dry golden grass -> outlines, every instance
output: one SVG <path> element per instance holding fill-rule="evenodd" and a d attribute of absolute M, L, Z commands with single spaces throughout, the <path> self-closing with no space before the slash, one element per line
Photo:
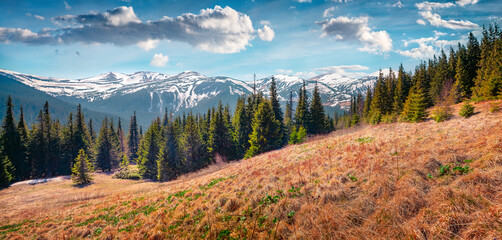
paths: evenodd
<path fill-rule="evenodd" d="M 18 186 L 0 191 L 0 238 L 28 238 L 51 239 L 75 238 L 124 239 L 201 239 L 245 239 L 394 239 L 492 239 L 502 236 L 502 112 L 489 113 L 490 101 L 475 104 L 477 114 L 468 119 L 457 116 L 447 122 L 437 123 L 432 120 L 417 124 L 401 123 L 364 127 L 313 139 L 304 144 L 291 146 L 242 161 L 217 165 L 167 183 L 158 183 L 112 179 L 109 175 L 95 174 L 94 184 L 81 188 L 74 188 L 69 180 L 32 186 Z M 440 175 L 439 169 L 444 165 L 450 165 L 450 171 Z"/>

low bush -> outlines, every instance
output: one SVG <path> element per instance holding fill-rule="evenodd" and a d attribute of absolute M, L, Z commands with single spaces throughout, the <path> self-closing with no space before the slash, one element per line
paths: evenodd
<path fill-rule="evenodd" d="M 141 180 L 141 177 L 138 171 L 133 171 L 127 168 L 124 168 L 120 170 L 113 175 L 113 178 L 120 179 Z"/>
<path fill-rule="evenodd" d="M 474 106 L 473 106 L 467 102 L 461 107 L 459 114 L 461 116 L 465 118 L 468 118 L 474 114 Z"/>

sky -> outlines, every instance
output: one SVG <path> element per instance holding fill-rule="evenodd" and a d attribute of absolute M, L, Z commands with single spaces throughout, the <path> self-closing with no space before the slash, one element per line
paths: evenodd
<path fill-rule="evenodd" d="M 89 77 L 108 72 L 133 73 L 139 71 L 150 71 L 174 74 L 189 70 L 196 71 L 208 76 L 226 76 L 250 81 L 255 73 L 259 78 L 277 74 L 295 75 L 306 79 L 321 74 L 333 72 L 353 77 L 358 77 L 389 67 L 395 69 L 402 63 L 407 71 L 412 71 L 421 60 L 431 58 L 443 48 L 448 51 L 451 46 L 456 47 L 458 42 L 465 43 L 469 32 L 480 38 L 483 26 L 502 22 L 502 0 L 418 1 L 396 0 L 369 1 L 355 0 L 274 0 L 270 1 L 250 0 L 239 1 L 233 0 L 203 1 L 181 0 L 158 1 L 136 0 L 54 0 L 48 1 L 0 0 L 0 68 L 28 74 L 50 77 L 75 79 Z"/>

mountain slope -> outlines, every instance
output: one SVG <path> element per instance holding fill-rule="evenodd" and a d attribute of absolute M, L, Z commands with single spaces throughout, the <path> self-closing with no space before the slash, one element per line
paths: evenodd
<path fill-rule="evenodd" d="M 0 191 L 0 237 L 79 238 L 89 237 L 93 238 L 212 239 L 244 238 L 251 239 L 275 238 L 280 239 L 390 239 L 398 237 L 405 239 L 493 239 L 502 235 L 502 116 L 502 112 L 489 113 L 490 102 L 475 104 L 477 114 L 466 120 L 457 115 L 451 120 L 439 124 L 430 120 L 419 124 L 400 123 L 363 127 L 312 139 L 306 143 L 263 154 L 253 158 L 211 167 L 200 172 L 184 176 L 174 182 L 160 183 L 111 179 L 109 175 L 96 174 L 96 184 L 74 189 L 69 181 L 29 186 L 16 186 Z"/>
<path fill-rule="evenodd" d="M 59 120 L 63 123 L 65 123 L 70 112 L 76 112 L 76 105 L 71 104 L 56 98 L 46 93 L 25 85 L 7 76 L 0 74 L 0 115 L 3 119 L 4 114 L 5 116 L 6 107 L 5 107 L 8 96 L 11 96 L 13 100 L 15 118 L 19 116 L 19 107 L 23 105 L 25 120 L 28 124 L 35 122 L 39 112 L 43 107 L 47 100 L 49 103 L 51 117 Z M 111 114 L 105 114 L 84 108 L 83 111 L 88 121 L 91 117 L 98 126 L 105 117 L 115 117 Z"/>
<path fill-rule="evenodd" d="M 224 104 L 229 104 L 233 110 L 239 96 L 252 93 L 254 83 L 221 76 L 215 77 L 208 77 L 196 72 L 189 71 L 174 75 L 149 72 L 138 72 L 130 74 L 115 73 L 111 72 L 88 78 L 73 80 L 48 78 L 23 74 L 5 70 L 0 70 L 0 75 L 15 79 L 24 84 L 38 90 L 43 91 L 54 97 L 73 104 L 81 104 L 86 107 L 98 111 L 111 113 L 126 119 L 136 110 L 141 125 L 148 125 L 152 119 L 161 115 L 165 109 L 174 113 L 180 113 L 190 111 L 197 113 L 204 113 L 220 101 Z M 321 96 L 327 111 L 330 115 L 345 108 L 351 96 L 356 95 L 360 92 L 364 94 L 368 88 L 374 85 L 377 78 L 374 74 L 360 79 L 352 78 L 335 74 L 326 74 L 306 80 L 294 76 L 282 75 L 276 75 L 257 80 L 256 90 L 263 91 L 267 96 L 271 78 L 276 78 L 279 95 L 283 108 L 291 92 L 296 101 L 297 93 L 305 80 L 308 92 L 312 91 L 316 84 L 319 86 Z"/>

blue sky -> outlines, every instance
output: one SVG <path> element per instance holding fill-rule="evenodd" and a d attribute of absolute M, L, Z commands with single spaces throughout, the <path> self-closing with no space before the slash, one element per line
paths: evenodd
<path fill-rule="evenodd" d="M 111 71 L 130 73 L 138 71 L 153 71 L 173 74 L 188 70 L 194 70 L 209 76 L 223 75 L 245 80 L 251 80 L 254 72 L 259 77 L 282 73 L 308 78 L 325 72 L 335 72 L 356 77 L 382 68 L 397 67 L 401 62 L 409 72 L 422 59 L 426 59 L 438 53 L 442 47 L 456 46 L 458 41 L 465 42 L 467 33 L 471 31 L 480 36 L 482 26 L 493 22 L 502 23 L 502 2 L 497 0 L 419 1 L 304 0 L 250 1 L 221 0 L 217 1 L 201 1 L 179 0 L 172 1 L 120 0 L 79 1 L 71 0 L 37 1 L 1 0 L 0 5 L 0 68 L 36 75 L 64 78 L 83 78 Z"/>

